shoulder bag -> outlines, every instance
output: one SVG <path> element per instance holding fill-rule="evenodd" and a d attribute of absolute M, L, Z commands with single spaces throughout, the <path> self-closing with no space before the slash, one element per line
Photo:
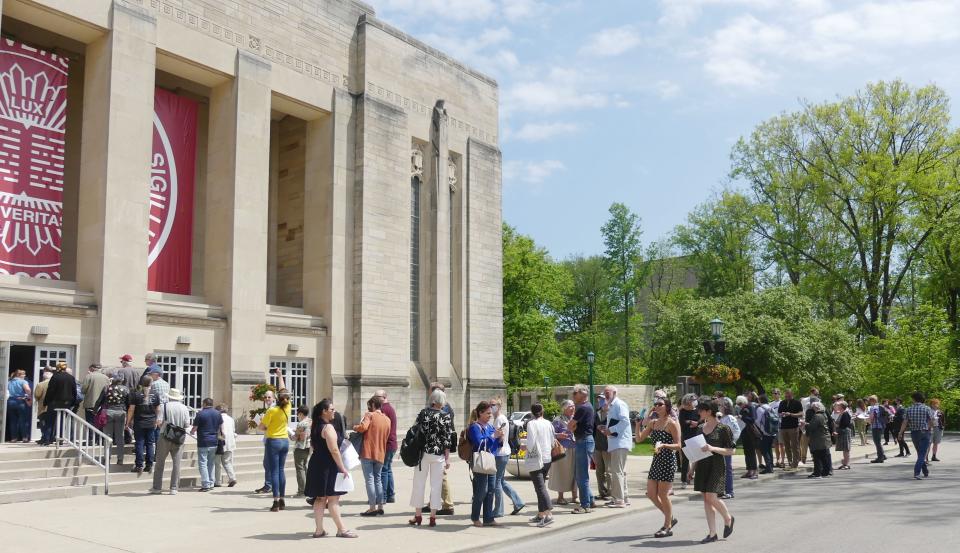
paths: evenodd
<path fill-rule="evenodd" d="M 554 439 L 553 444 L 551 451 L 551 461 L 553 462 L 562 459 L 566 456 L 566 448 L 556 439 Z"/>
<path fill-rule="evenodd" d="M 163 426 L 161 434 L 163 438 L 175 444 L 180 445 L 184 443 L 186 438 L 186 431 L 185 429 L 170 422 L 166 414 L 166 404 L 164 404 L 164 419 L 165 423 Z"/>
<path fill-rule="evenodd" d="M 493 475 L 497 473 L 496 462 L 494 455 L 488 450 L 485 442 L 480 450 L 472 453 L 471 467 L 474 474 Z"/>

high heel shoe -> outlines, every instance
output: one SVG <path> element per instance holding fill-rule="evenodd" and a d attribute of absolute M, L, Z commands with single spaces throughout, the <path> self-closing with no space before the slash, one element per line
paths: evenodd
<path fill-rule="evenodd" d="M 422 521 L 422 517 L 421 515 L 417 515 L 412 519 L 408 520 L 408 525 L 414 526 L 421 526 Z"/>
<path fill-rule="evenodd" d="M 436 525 L 436 520 L 435 516 L 431 516 L 430 518 L 429 516 L 429 527 L 435 527 Z"/>

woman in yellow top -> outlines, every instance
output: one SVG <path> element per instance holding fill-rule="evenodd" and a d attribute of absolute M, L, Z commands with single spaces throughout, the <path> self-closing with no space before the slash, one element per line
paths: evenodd
<path fill-rule="evenodd" d="M 291 409 L 289 398 L 289 393 L 285 390 L 279 390 L 276 403 L 266 411 L 259 425 L 259 429 L 265 432 L 265 458 L 267 465 L 267 473 L 273 495 L 273 504 L 270 511 L 275 512 L 285 509 L 284 497 L 286 481 L 284 467 L 289 448 L 288 423 L 290 419 Z"/>

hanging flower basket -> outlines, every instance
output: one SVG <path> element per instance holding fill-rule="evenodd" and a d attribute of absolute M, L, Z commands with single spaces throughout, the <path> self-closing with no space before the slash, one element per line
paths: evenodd
<path fill-rule="evenodd" d="M 741 379 L 741 373 L 739 369 L 723 364 L 701 366 L 693 371 L 693 375 L 695 382 L 702 384 L 708 383 L 727 384 L 735 382 Z"/>

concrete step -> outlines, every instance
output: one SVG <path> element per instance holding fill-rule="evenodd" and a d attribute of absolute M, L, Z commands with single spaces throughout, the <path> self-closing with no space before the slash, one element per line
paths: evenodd
<path fill-rule="evenodd" d="M 51 474 L 58 473 L 62 469 L 69 469 L 89 465 L 88 463 L 81 464 L 73 451 L 72 454 L 61 458 L 17 460 L 0 460 L 0 481 L 15 478 L 18 471 L 22 471 L 26 474 L 23 478 L 35 476 L 43 476 L 43 471 L 51 471 Z M 234 462 L 247 458 L 262 459 L 263 450 L 255 448 L 245 448 L 234 451 Z M 184 461 L 192 461 L 198 458 L 196 450 L 184 450 L 183 457 Z M 126 450 L 124 462 L 132 461 L 135 457 L 135 453 L 131 450 Z M 112 460 L 116 462 L 116 457 L 112 455 Z"/>
<path fill-rule="evenodd" d="M 66 485 L 54 487 L 11 490 L 0 490 L 0 504 L 8 504 L 83 496 L 104 494 L 103 480 L 93 478 L 89 485 Z M 144 473 L 137 478 L 127 480 L 115 481 L 112 474 L 109 489 L 111 495 L 131 493 L 136 494 L 145 494 L 152 486 L 153 474 Z M 261 466 L 254 470 L 236 471 L 238 486 L 232 489 L 250 493 L 263 484 L 263 471 Z M 200 486 L 199 475 L 196 469 L 185 471 L 182 467 L 179 490 L 184 493 L 189 493 Z M 290 497 L 296 492 L 296 476 L 292 464 L 288 464 L 285 471 L 287 479 L 287 492 Z M 169 489 L 169 476 L 165 470 L 164 490 Z"/>
<path fill-rule="evenodd" d="M 59 457 L 65 457 L 76 456 L 76 452 L 69 446 L 61 446 L 59 455 L 54 446 L 41 446 L 33 443 L 29 444 L 0 444 L 0 462 L 5 461 L 40 459 L 51 459 Z M 244 436 L 237 440 L 237 450 L 250 449 L 258 449 L 262 451 L 263 445 L 262 441 L 256 436 Z M 196 441 L 189 437 L 184 445 L 185 451 L 196 451 Z M 126 451 L 132 452 L 134 447 L 132 443 L 125 446 Z"/>
<path fill-rule="evenodd" d="M 21 464 L 25 461 L 0 462 L 0 490 L 4 489 L 5 483 L 8 487 L 15 485 L 6 483 L 15 481 L 48 478 L 77 477 L 91 475 L 103 475 L 103 469 L 95 465 L 88 463 L 78 464 L 74 457 L 68 464 L 51 467 L 40 467 L 36 466 L 22 467 L 8 467 L 6 463 Z M 235 455 L 233 461 L 234 466 L 253 465 L 262 466 L 262 453 L 256 452 L 245 452 L 240 456 Z M 111 464 L 111 476 L 128 471 L 133 466 L 134 456 L 129 454 L 124 460 L 126 464 L 122 466 Z M 194 455 L 186 455 L 182 458 L 181 467 L 198 467 L 198 458 Z"/>

